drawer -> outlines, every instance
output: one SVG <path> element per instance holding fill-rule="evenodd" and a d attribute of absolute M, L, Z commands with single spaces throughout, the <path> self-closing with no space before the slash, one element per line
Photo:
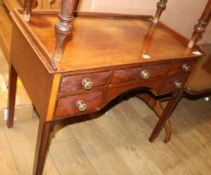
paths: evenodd
<path fill-rule="evenodd" d="M 124 83 L 136 80 L 146 80 L 153 79 L 153 78 L 162 76 L 167 75 L 171 66 L 169 65 L 171 64 L 158 64 L 160 65 L 142 66 L 143 67 L 130 68 L 120 69 L 115 71 L 114 74 L 112 81 L 113 84 Z"/>
<path fill-rule="evenodd" d="M 88 113 L 93 111 L 97 111 L 101 104 L 103 99 L 103 91 L 92 91 L 92 92 L 80 95 L 77 95 L 60 98 L 58 100 L 55 113 L 55 117 L 57 118 L 61 118 L 65 116 L 70 116 L 78 114 Z"/>
<path fill-rule="evenodd" d="M 194 68 L 196 63 L 196 61 L 181 61 L 183 62 L 178 62 L 174 64 L 172 69 L 171 70 L 169 74 L 172 75 L 181 73 L 185 73 L 187 74 L 191 72 Z"/>
<path fill-rule="evenodd" d="M 179 87 L 177 86 L 179 86 L 183 87 L 188 77 L 188 75 L 180 75 L 178 76 L 174 76 L 169 78 L 165 80 L 163 85 L 162 86 L 161 90 L 159 94 L 161 95 L 171 93 L 175 91 L 177 87 L 178 89 Z"/>
<path fill-rule="evenodd" d="M 111 75 L 111 71 L 106 71 L 104 72 L 100 72 L 84 74 L 76 75 L 64 76 L 62 79 L 60 88 L 60 92 L 67 92 L 77 90 L 81 90 L 83 89 L 88 90 L 94 88 L 92 87 L 102 86 L 106 84 L 109 79 L 110 75 Z"/>

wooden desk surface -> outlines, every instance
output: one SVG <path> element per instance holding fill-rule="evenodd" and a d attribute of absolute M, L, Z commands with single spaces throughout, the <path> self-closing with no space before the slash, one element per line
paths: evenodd
<path fill-rule="evenodd" d="M 77 16 L 73 22 L 73 38 L 67 43 L 62 60 L 61 61 L 58 66 L 58 72 L 64 72 L 69 71 L 82 70 L 112 66 L 156 61 L 176 58 L 193 57 L 198 56 L 193 54 L 193 51 L 198 51 L 202 52 L 198 46 L 192 49 L 187 49 L 188 40 L 164 25 L 165 24 L 160 23 L 155 27 L 152 26 L 149 17 L 121 19 L 122 18 L 104 18 Z M 25 24 L 35 40 L 39 42 L 48 56 L 51 56 L 55 48 L 55 35 L 54 26 L 58 21 L 57 15 L 39 15 L 34 12 L 29 23 Z M 152 58 L 148 59 L 143 58 L 144 53 L 148 55 Z"/>

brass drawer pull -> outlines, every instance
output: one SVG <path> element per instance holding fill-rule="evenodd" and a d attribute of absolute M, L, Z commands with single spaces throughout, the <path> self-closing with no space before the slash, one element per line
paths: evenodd
<path fill-rule="evenodd" d="M 79 111 L 84 112 L 87 108 L 87 104 L 82 100 L 78 100 L 76 103 L 76 105 L 79 110 Z"/>
<path fill-rule="evenodd" d="M 182 87 L 182 83 L 180 81 L 177 80 L 175 81 L 174 82 L 176 88 L 181 88 Z"/>
<path fill-rule="evenodd" d="M 86 78 L 82 80 L 82 84 L 84 88 L 84 89 L 88 90 L 92 88 L 94 83 L 88 78 Z"/>
<path fill-rule="evenodd" d="M 141 71 L 140 75 L 144 80 L 148 80 L 150 77 L 150 73 L 146 70 L 142 70 L 144 71 Z"/>
<path fill-rule="evenodd" d="M 182 67 L 182 70 L 187 73 L 188 72 L 190 71 L 190 66 L 188 64 L 184 64 Z"/>

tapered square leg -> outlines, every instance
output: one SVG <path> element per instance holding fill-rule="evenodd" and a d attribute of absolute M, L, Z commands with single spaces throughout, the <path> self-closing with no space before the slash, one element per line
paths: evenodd
<path fill-rule="evenodd" d="M 14 115 L 15 105 L 16 93 L 17 85 L 16 87 L 17 79 L 17 73 L 13 66 L 11 65 L 10 64 L 9 79 L 9 87 L 8 92 L 9 90 L 8 101 L 8 115 L 7 124 L 8 128 L 9 128 L 13 127 Z"/>
<path fill-rule="evenodd" d="M 42 175 L 44 165 L 47 151 L 48 150 L 49 142 L 49 138 L 51 130 L 52 122 L 48 122 L 42 121 L 40 118 L 38 133 L 36 147 L 34 162 L 33 175 Z"/>

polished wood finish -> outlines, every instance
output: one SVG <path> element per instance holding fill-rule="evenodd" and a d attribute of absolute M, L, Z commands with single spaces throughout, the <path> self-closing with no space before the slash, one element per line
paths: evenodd
<path fill-rule="evenodd" d="M 7 61 L 9 61 L 10 55 L 11 36 L 12 30 L 12 21 L 10 15 L 7 13 L 10 13 L 14 8 L 19 8 L 21 7 L 19 3 L 15 1 L 3 0 L 2 4 L 0 4 L 0 23 L 5 25 L 1 25 L 0 36 L 0 44 L 3 51 L 6 57 Z"/>
<path fill-rule="evenodd" d="M 50 94 L 48 107 L 47 112 L 46 121 L 51 121 L 53 117 L 54 113 L 54 109 L 56 105 L 57 98 L 57 94 L 59 91 L 61 76 L 60 74 L 55 74 L 53 78 L 52 86 Z"/>
<path fill-rule="evenodd" d="M 17 75 L 17 73 L 12 65 L 10 65 L 9 81 L 9 96 L 8 94 L 9 101 L 8 108 L 9 106 L 8 110 L 9 114 L 8 115 L 10 116 L 8 120 L 7 119 L 7 124 L 8 128 L 9 128 L 13 127 L 14 115 L 15 106 L 16 92 Z"/>
<path fill-rule="evenodd" d="M 37 0 L 24 0 L 24 4 L 23 2 L 24 8 L 24 13 L 28 14 L 31 13 L 31 9 L 35 6 L 36 6 L 37 2 L 38 4 Z"/>
<path fill-rule="evenodd" d="M 45 64 L 42 63 L 41 60 L 37 59 L 37 49 L 33 49 L 30 44 L 29 46 L 27 40 L 22 33 L 24 31 L 18 30 L 18 26 L 13 25 L 13 31 L 11 49 L 11 56 L 10 61 L 21 78 L 22 82 L 23 81 L 26 88 L 27 92 L 32 92 L 29 95 L 40 116 L 45 117 L 46 117 L 48 106 L 49 99 L 54 75 L 50 74 L 46 68 Z"/>
<path fill-rule="evenodd" d="M 210 70 L 211 64 L 211 45 L 207 44 L 209 45 L 203 45 L 203 47 L 205 50 L 207 54 L 206 56 L 201 59 L 195 70 L 189 80 L 185 86 L 185 92 L 192 95 L 197 95 L 209 93 L 211 92 L 211 68 Z"/>
<path fill-rule="evenodd" d="M 112 79 L 112 83 L 114 84 L 118 84 L 138 80 L 149 80 L 158 78 L 167 74 L 168 74 L 169 70 L 172 67 L 168 64 L 160 64 L 156 65 L 153 65 L 141 67 L 140 66 L 135 68 L 128 68 L 120 69 L 115 71 Z M 144 76 L 144 71 L 146 75 L 147 74 L 145 78 Z"/>
<path fill-rule="evenodd" d="M 39 163 L 41 162 L 45 162 L 46 154 L 49 143 L 49 140 L 50 132 L 52 128 L 52 123 L 50 122 L 46 122 L 41 119 L 39 123 L 38 133 L 36 147 L 36 152 L 34 160 L 34 164 L 33 173 L 35 175 L 41 175 L 43 170 L 44 163 Z"/>
<path fill-rule="evenodd" d="M 150 61 L 159 61 L 172 59 L 172 57 L 177 58 L 187 57 L 191 58 L 198 57 L 198 55 L 192 54 L 193 50 L 188 49 L 183 45 L 187 44 L 188 40 L 161 23 L 158 24 L 156 28 L 152 39 L 148 44 L 148 52 L 143 52 L 151 57 L 148 60 L 143 57 L 142 48 L 146 48 L 143 44 L 143 39 L 150 28 L 150 17 L 129 16 L 128 18 L 121 15 L 114 18 L 110 15 L 107 14 L 108 18 L 103 18 L 103 14 L 95 16 L 95 15 L 88 13 L 82 15 L 81 17 L 79 12 L 78 17 L 73 20 L 74 29 L 73 32 L 73 37 L 70 42 L 67 43 L 64 52 L 62 59 L 57 65 L 57 71 L 62 72 L 70 70 L 74 71 L 84 69 L 91 69 L 110 66 L 110 63 L 115 66 L 122 64 L 131 64 Z M 46 55 L 47 60 L 51 59 L 51 55 L 55 47 L 55 33 L 53 29 L 53 24 L 57 22 L 57 18 L 55 13 L 46 13 L 50 15 L 46 18 L 45 14 L 42 14 L 38 11 L 34 11 L 30 21 L 26 27 L 34 42 L 38 43 L 42 53 Z M 194 48 L 203 54 L 203 51 L 198 47 Z M 39 21 L 46 21 L 46 25 L 44 25 Z M 109 58 L 106 53 L 105 49 L 109 51 Z M 17 18 L 21 20 L 21 16 L 17 14 Z M 105 28 L 112 26 L 109 30 Z M 160 40 L 160 36 L 162 36 L 162 40 Z M 101 59 L 94 59 L 98 57 Z M 91 43 L 88 45 L 85 43 Z M 163 48 L 166 48 L 164 52 Z"/>
<path fill-rule="evenodd" d="M 118 15 L 107 14 L 75 13 L 77 17 L 72 22 L 74 30 L 72 30 L 72 38 L 66 45 L 61 61 L 56 65 L 52 64 L 52 53 L 54 53 L 56 42 L 54 35 L 54 25 L 57 20 L 56 12 L 50 12 L 32 11 L 30 22 L 25 22 L 22 18 L 23 11 L 15 10 L 13 17 L 14 23 L 11 50 L 11 63 L 22 80 L 25 87 L 29 94 L 40 117 L 40 123 L 35 156 L 34 175 L 41 175 L 43 167 L 51 125 L 57 121 L 70 118 L 75 119 L 78 115 L 83 118 L 83 114 L 87 114 L 101 110 L 121 95 L 129 93 L 136 90 L 140 91 L 144 89 L 150 91 L 154 96 L 166 95 L 166 93 L 173 93 L 170 100 L 160 116 L 159 120 L 149 140 L 152 141 L 156 138 L 176 106 L 181 96 L 186 81 L 192 71 L 193 67 L 204 54 L 203 50 L 197 46 L 192 49 L 187 49 L 187 44 L 188 40 L 162 23 L 158 23 L 151 33 L 150 40 L 147 44 L 146 50 L 146 39 L 151 29 L 151 17 L 144 16 Z M 94 77 L 92 88 L 84 88 L 82 79 L 88 77 L 91 81 Z M 188 72 L 182 69 L 182 65 L 192 63 Z M 171 131 L 169 125 L 165 142 L 169 140 Z M 9 116 L 9 120 L 12 120 L 12 116 Z M 175 68 L 176 64 L 181 65 Z M 194 54 L 195 51 L 200 54 Z"/>
<path fill-rule="evenodd" d="M 200 19 L 199 20 L 198 24 L 194 27 L 194 31 L 191 39 L 188 45 L 189 48 L 192 48 L 202 37 L 203 33 L 205 33 L 206 29 L 207 26 L 211 18 L 211 0 L 208 0 L 208 1 L 204 10 Z"/>
<path fill-rule="evenodd" d="M 63 92 L 73 92 L 77 90 L 81 90 L 86 88 L 83 86 L 83 82 L 85 79 L 89 79 L 93 84 L 93 88 L 94 87 L 102 86 L 107 84 L 112 72 L 110 71 L 105 71 L 103 72 L 96 72 L 85 74 L 76 75 L 72 75 L 64 76 L 61 81 L 61 86 L 59 91 L 62 93 Z M 90 89 L 92 89 L 91 87 Z"/>
<path fill-rule="evenodd" d="M 181 89 L 177 89 L 173 94 L 167 105 L 162 114 L 151 135 L 149 139 L 150 142 L 153 142 L 161 131 L 164 125 L 169 118 L 179 101 L 182 96 L 184 92 L 184 88 L 179 88 Z"/>
<path fill-rule="evenodd" d="M 24 9 L 23 18 L 27 23 L 30 19 L 30 17 L 32 8 L 36 6 L 38 2 L 36 1 L 38 0 L 24 0 L 23 7 L 24 5 Z"/>
<path fill-rule="evenodd" d="M 20 4 L 19 3 L 14 1 L 12 2 L 8 0 L 3 0 L 2 4 L 3 2 L 9 12 L 13 11 L 14 7 L 20 7 Z"/>
<path fill-rule="evenodd" d="M 62 0 L 61 11 L 59 12 L 59 16 L 60 22 L 56 25 L 55 30 L 56 28 L 56 48 L 52 60 L 53 58 L 52 62 L 56 64 L 57 63 L 61 60 L 63 53 L 65 43 L 68 38 L 69 37 L 70 37 L 72 30 L 72 26 L 71 21 L 72 23 L 74 11 L 78 4 L 79 0 Z M 55 67 L 54 67 L 55 69 L 57 68 Z"/>
<path fill-rule="evenodd" d="M 142 94 L 138 94 L 137 97 L 144 101 L 155 113 L 160 119 L 164 111 L 164 108 L 159 99 L 157 99 L 154 97 L 152 97 L 152 95 L 148 93 L 149 94 L 145 93 L 140 93 Z M 170 141 L 172 133 L 172 129 L 170 120 L 166 120 L 166 121 L 164 125 L 165 130 L 166 134 L 165 139 L 164 137 L 164 142 L 167 143 Z"/>
<path fill-rule="evenodd" d="M 184 86 L 186 81 L 187 81 L 188 76 L 184 75 L 176 75 L 178 76 L 174 76 L 171 78 L 167 78 L 164 83 L 162 90 L 161 89 L 161 94 L 166 94 L 170 93 L 175 90 L 176 82 L 177 81 L 181 83 L 181 86 Z"/>
<path fill-rule="evenodd" d="M 81 115 L 95 111 L 99 110 L 102 105 L 103 97 L 103 91 L 95 91 L 93 92 L 80 95 L 69 96 L 67 97 L 59 98 L 58 101 L 55 113 L 55 119 L 67 117 L 73 117 L 71 116 Z M 77 106 L 77 102 L 81 100 L 84 102 L 86 106 L 87 104 L 87 109 L 84 111 L 80 111 L 78 107 Z"/>
<path fill-rule="evenodd" d="M 176 62 L 170 72 L 171 76 L 172 75 L 183 73 L 188 74 L 193 71 L 193 70 L 195 66 L 195 62 L 193 61 L 186 61 L 182 62 Z M 188 66 L 188 69 L 187 72 L 184 68 L 185 65 Z"/>

